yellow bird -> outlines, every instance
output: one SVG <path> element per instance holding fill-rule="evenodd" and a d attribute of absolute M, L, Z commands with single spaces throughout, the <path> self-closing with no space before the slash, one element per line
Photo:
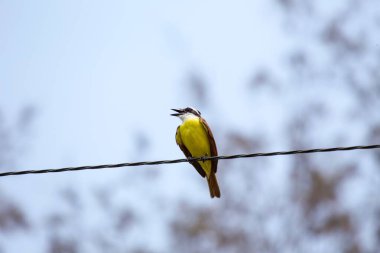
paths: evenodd
<path fill-rule="evenodd" d="M 176 133 L 176 142 L 187 158 L 197 157 L 216 156 L 218 155 L 216 144 L 212 133 L 206 121 L 201 117 L 201 113 L 197 110 L 190 107 L 182 109 L 171 109 L 177 113 L 170 114 L 173 116 L 177 116 L 182 120 L 182 124 L 178 126 Z M 217 167 L 218 160 L 209 160 L 205 161 L 199 161 L 189 162 L 192 164 L 202 177 L 206 177 L 208 184 L 211 198 L 215 197 L 220 198 L 220 191 L 216 177 Z"/>

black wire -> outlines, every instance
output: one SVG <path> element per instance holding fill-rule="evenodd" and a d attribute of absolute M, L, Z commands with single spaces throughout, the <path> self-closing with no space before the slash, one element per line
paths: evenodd
<path fill-rule="evenodd" d="M 248 158 L 264 156 L 272 156 L 289 155 L 300 154 L 313 153 L 328 152 L 343 151 L 365 149 L 380 149 L 380 144 L 376 145 L 360 146 L 340 147 L 320 149 L 298 150 L 286 151 L 263 153 L 255 153 L 245 154 L 203 157 L 184 159 L 167 160 L 127 163 L 113 164 L 92 166 L 70 167 L 55 169 L 31 170 L 8 172 L 0 173 L 0 177 L 20 175 L 29 174 L 36 174 L 51 173 L 71 171 L 89 170 L 124 167 L 132 166 L 155 165 L 181 163 L 186 162 L 199 161 L 214 160 L 216 159 L 221 160 L 243 158 Z"/>

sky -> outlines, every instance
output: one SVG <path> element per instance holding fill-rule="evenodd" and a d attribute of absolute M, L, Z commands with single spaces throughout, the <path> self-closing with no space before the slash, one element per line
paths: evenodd
<path fill-rule="evenodd" d="M 281 35 L 267 15 L 270 11 L 269 7 L 259 3 L 242 1 L 234 3 L 212 1 L 205 3 L 201 1 L 182 4 L 172 1 L 152 2 L 113 1 L 105 3 L 101 1 L 72 1 L 58 2 L 0 1 L 0 44 L 1 106 L 7 123 L 11 126 L 25 106 L 34 106 L 36 119 L 28 131 L 27 149 L 12 167 L 2 170 L 39 169 L 126 162 L 131 161 L 182 158 L 182 154 L 174 142 L 174 134 L 179 121 L 169 116 L 170 108 L 196 106 L 203 110 L 191 96 L 186 83 L 189 72 L 199 73 L 207 79 L 210 104 L 215 114 L 209 116 L 207 111 L 202 111 L 212 123 L 222 117 L 239 120 L 233 110 L 247 111 L 244 104 L 239 102 L 239 87 L 243 81 L 248 79 L 253 67 L 275 60 L 282 48 L 272 47 Z M 92 188 L 110 184 L 120 177 L 132 174 L 121 170 L 63 173 L 55 176 L 45 175 L 30 177 L 10 178 L 3 183 L 3 190 L 14 201 L 27 208 L 29 217 L 41 231 L 31 241 L 21 235 L 15 236 L 17 240 L 24 240 L 19 244 L 3 242 L 11 253 L 28 247 L 38 252 L 44 245 L 43 218 L 53 210 L 65 208 L 57 196 L 64 188 L 73 188 L 85 196 L 90 195 Z M 169 167 L 159 185 L 163 195 L 174 196 L 185 191 L 189 183 L 183 183 L 183 172 L 177 168 L 186 169 L 186 164 Z M 135 147 L 139 136 L 145 134 L 150 146 L 141 154 Z M 89 210 L 86 216 L 90 225 L 99 213 Z M 273 25 L 274 30 L 268 29 L 263 30 L 260 24 L 265 21 L 267 27 Z M 188 176 L 195 178 L 192 170 L 186 170 Z M 94 205 L 88 196 L 89 208 Z M 233 109 L 229 101 L 234 101 Z M 204 192 L 204 187 L 196 190 Z M 273 58 L 267 58 L 269 52 Z M 35 245 L 36 238 L 40 243 Z"/>
<path fill-rule="evenodd" d="M 331 127 L 310 135 L 310 148 L 327 147 L 336 144 L 355 145 L 363 139 L 366 121 L 359 121 L 349 125 L 347 132 L 356 133 L 343 140 L 338 138 L 348 119 L 345 115 L 347 108 L 356 106 L 355 99 L 343 85 L 332 85 L 326 94 L 326 87 L 309 81 L 305 72 L 304 86 L 293 88 L 292 81 L 302 82 L 302 70 L 299 79 L 294 78 L 284 66 L 284 57 L 292 50 L 300 46 L 317 54 L 315 65 L 322 66 L 331 59 L 327 52 L 313 45 L 313 34 L 307 29 L 320 25 L 311 23 L 295 25 L 302 39 L 291 33 L 281 13 L 280 6 L 269 1 L 195 1 L 180 3 L 176 1 L 4 1 L 0 3 L 0 104 L 6 128 L 12 129 L 26 106 L 32 106 L 36 115 L 26 135 L 14 133 L 14 139 L 25 145 L 17 155 L 16 162 L 0 169 L 4 171 L 13 170 L 58 168 L 62 167 L 182 158 L 183 155 L 175 143 L 174 136 L 179 120 L 169 116 L 171 108 L 194 106 L 201 110 L 214 130 L 216 140 L 224 139 L 229 129 L 238 129 L 244 134 L 265 135 L 270 151 L 291 149 L 293 143 L 282 137 L 286 129 L 279 127 L 290 123 L 287 112 L 300 113 L 307 109 L 299 105 L 306 101 L 321 101 L 334 107 L 329 116 Z M 147 243 L 157 249 L 166 249 L 164 225 L 159 216 L 152 216 L 148 211 L 155 208 L 148 200 L 154 197 L 170 204 L 187 196 L 192 202 L 210 205 L 205 185 L 201 184 L 197 174 L 185 163 L 164 167 L 142 167 L 33 176 L 24 176 L 2 179 L 1 190 L 16 203 L 27 209 L 31 222 L 37 229 L 33 235 L 14 234 L 9 241 L 1 235 L 0 242 L 8 252 L 20 252 L 26 248 L 33 252 L 39 252 L 46 248 L 46 239 L 49 235 L 44 224 L 44 218 L 55 210 L 64 210 L 69 216 L 71 211 L 57 196 L 69 188 L 78 192 L 83 202 L 82 217 L 72 216 L 73 224 L 85 221 L 78 233 L 84 233 L 108 225 L 96 223 L 106 217 L 97 209 L 91 194 L 94 190 L 112 184 L 119 190 L 110 200 L 112 206 L 122 206 L 126 203 L 134 203 L 148 225 L 135 229 L 126 243 L 144 244 L 140 234 L 149 231 L 154 234 Z M 244 92 L 252 78 L 252 71 L 270 68 L 279 77 L 288 80 L 280 86 L 281 95 L 269 97 L 266 88 L 258 89 L 252 93 Z M 200 75 L 206 82 L 206 95 L 207 105 L 194 95 L 188 80 L 190 74 Z M 288 169 L 265 172 L 273 175 L 267 182 L 280 186 L 268 195 L 280 196 L 288 184 L 282 180 Z M 321 4 L 318 13 L 321 19 L 328 19 L 345 7 L 346 1 L 336 1 L 335 5 Z M 139 176 L 159 170 L 161 176 L 151 185 L 144 184 Z M 273 162 L 274 168 L 283 167 L 286 157 Z M 361 197 L 349 198 L 343 190 L 346 205 Z M 174 211 L 169 209 L 162 214 L 164 220 Z M 122 186 L 126 177 L 130 184 L 125 190 Z M 342 97 L 336 102 L 337 93 Z M 331 159 L 332 164 L 341 162 Z M 92 250 L 90 245 L 84 249 Z"/>
<path fill-rule="evenodd" d="M 17 168 L 54 168 L 90 164 L 115 163 L 139 159 L 158 159 L 175 158 L 183 156 L 174 143 L 174 132 L 179 122 L 169 116 L 170 108 L 196 106 L 185 83 L 188 73 L 193 71 L 205 76 L 209 84 L 208 90 L 211 107 L 217 112 L 210 117 L 211 121 L 221 117 L 234 118 L 226 123 L 233 125 L 244 119 L 244 112 L 249 113 L 244 103 L 239 103 L 239 88 L 249 77 L 254 67 L 275 61 L 282 49 L 271 45 L 281 37 L 273 21 L 265 19 L 270 7 L 255 2 L 223 3 L 214 10 L 215 2 L 178 4 L 171 2 L 141 2 L 115 1 L 110 3 L 81 1 L 57 2 L 43 1 L 36 3 L 25 1 L 6 1 L 1 3 L 0 30 L 2 35 L 0 57 L 3 97 L 0 103 L 6 114 L 8 122 L 13 122 L 23 107 L 30 105 L 35 107 L 37 119 L 31 130 L 30 147 L 17 164 Z M 145 154 L 136 154 L 135 149 L 136 141 L 133 136 L 143 133 L 148 135 L 150 147 Z M 116 176 L 111 173 L 96 172 L 80 174 L 73 179 L 71 175 L 59 175 L 71 180 L 86 180 L 90 177 Z M 260 24 L 265 20 L 267 29 L 262 30 Z M 274 28 L 269 30 L 272 21 Z M 208 18 L 211 11 L 213 19 Z M 269 52 L 274 57 L 267 57 Z M 234 101 L 233 108 L 229 101 Z M 235 114 L 235 109 L 242 113 Z"/>

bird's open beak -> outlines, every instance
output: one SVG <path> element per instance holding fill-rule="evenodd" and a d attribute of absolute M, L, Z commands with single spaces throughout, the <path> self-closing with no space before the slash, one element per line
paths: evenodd
<path fill-rule="evenodd" d="M 169 114 L 172 116 L 178 116 L 182 114 L 183 112 L 183 110 L 179 109 L 170 109 L 172 110 L 178 113 Z"/>

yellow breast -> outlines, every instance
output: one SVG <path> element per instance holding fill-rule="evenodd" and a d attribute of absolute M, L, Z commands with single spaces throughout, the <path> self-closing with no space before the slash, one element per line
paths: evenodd
<path fill-rule="evenodd" d="M 210 156 L 211 152 L 210 151 L 210 145 L 207 133 L 202 124 L 199 118 L 196 117 L 185 120 L 179 129 L 181 137 L 183 143 L 192 155 L 194 157 Z M 200 164 L 207 174 L 210 174 L 211 170 L 211 161 L 206 161 L 204 162 L 200 162 Z"/>

